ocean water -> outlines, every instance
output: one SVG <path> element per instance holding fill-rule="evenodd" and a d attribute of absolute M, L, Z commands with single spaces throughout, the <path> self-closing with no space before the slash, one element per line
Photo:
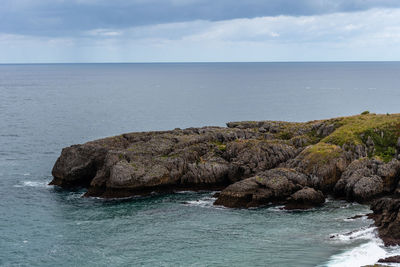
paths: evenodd
<path fill-rule="evenodd" d="M 379 113 L 391 113 L 400 112 L 398 101 L 400 97 L 400 63 L 232 63 L 162 64 L 75 64 L 35 65 L 0 65 L 0 266 L 357 266 L 376 262 L 379 258 L 399 253 L 399 248 L 384 248 L 368 218 L 348 219 L 353 216 L 370 212 L 367 206 L 329 199 L 323 207 L 305 211 L 282 211 L 279 206 L 247 210 L 213 207 L 213 192 L 190 192 L 122 200 L 106 200 L 81 197 L 84 191 L 66 191 L 47 185 L 51 178 L 51 169 L 63 147 L 125 132 L 170 129 L 209 125 L 223 126 L 225 122 L 241 120 L 278 120 L 301 121 L 356 114 L 366 110 Z"/>

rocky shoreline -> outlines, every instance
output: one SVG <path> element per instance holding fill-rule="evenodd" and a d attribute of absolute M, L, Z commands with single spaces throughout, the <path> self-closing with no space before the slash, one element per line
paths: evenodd
<path fill-rule="evenodd" d="M 332 195 L 337 198 L 371 204 L 372 214 L 380 236 L 387 246 L 400 244 L 400 218 L 398 214 L 400 206 L 400 114 L 370 114 L 366 112 L 360 115 L 299 123 L 275 121 L 252 121 L 227 123 L 227 127 L 211 127 L 180 129 L 168 131 L 130 133 L 89 142 L 64 148 L 52 171 L 54 179 L 50 184 L 65 188 L 84 187 L 88 189 L 85 195 L 106 198 L 116 198 L 155 193 L 166 193 L 184 190 L 221 190 L 215 204 L 233 208 L 247 208 L 282 203 L 286 209 L 302 209 L 323 205 L 326 195 Z"/>

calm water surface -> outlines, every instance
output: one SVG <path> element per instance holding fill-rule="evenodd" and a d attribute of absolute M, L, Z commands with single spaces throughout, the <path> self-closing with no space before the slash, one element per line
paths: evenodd
<path fill-rule="evenodd" d="M 83 191 L 69 192 L 45 185 L 51 180 L 51 168 L 63 147 L 125 132 L 170 129 L 209 125 L 223 126 L 225 122 L 240 120 L 279 120 L 302 121 L 354 114 L 367 110 L 379 113 L 399 113 L 400 85 L 400 63 L 216 63 L 212 64 L 72 64 L 46 65 L 0 65 L 0 266 L 261 266 L 355 266 L 375 262 L 377 258 L 396 252 L 392 250 L 384 250 L 369 226 L 372 222 L 365 218 L 348 220 L 352 216 L 369 212 L 365 206 L 330 200 L 324 207 L 304 212 L 285 212 L 276 207 L 248 210 L 226 209 L 212 206 L 212 193 L 184 193 L 129 200 L 111 201 L 81 198 Z"/>

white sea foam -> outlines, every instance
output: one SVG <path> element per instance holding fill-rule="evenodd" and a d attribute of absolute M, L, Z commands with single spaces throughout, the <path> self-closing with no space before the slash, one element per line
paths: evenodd
<path fill-rule="evenodd" d="M 14 185 L 14 187 L 43 187 L 41 188 L 49 187 L 48 182 L 44 181 L 45 182 L 31 181 L 25 181 L 20 184 Z"/>
<path fill-rule="evenodd" d="M 271 211 L 281 212 L 284 211 L 288 211 L 283 208 L 286 206 L 282 205 L 278 205 L 280 206 L 272 206 L 267 209 Z"/>
<path fill-rule="evenodd" d="M 188 194 L 197 193 L 194 191 L 186 190 L 188 191 L 177 191 L 173 193 L 180 194 Z"/>
<path fill-rule="evenodd" d="M 370 227 L 366 228 L 362 228 L 358 230 L 347 233 L 342 233 L 334 234 L 332 235 L 332 239 L 340 241 L 349 241 L 362 239 L 363 240 L 369 240 L 376 239 L 376 228 L 374 227 Z"/>
<path fill-rule="evenodd" d="M 357 220 L 367 220 L 368 218 L 368 216 L 366 215 L 360 215 L 359 217 L 355 218 L 347 218 L 343 219 L 344 221 L 349 222 Z"/>
<path fill-rule="evenodd" d="M 379 259 L 388 257 L 400 254 L 400 247 L 396 247 L 386 248 L 383 243 L 382 240 L 377 237 L 376 227 L 370 227 L 368 228 L 364 228 L 359 230 L 344 234 L 338 234 L 334 235 L 334 239 L 338 240 L 342 242 L 351 242 L 355 240 L 368 240 L 368 242 L 349 250 L 336 255 L 332 256 L 328 262 L 325 266 L 334 267 L 338 266 L 343 267 L 350 267 L 367 265 L 371 264 L 375 264 Z M 400 266 L 399 264 L 387 264 L 387 266 Z"/>
<path fill-rule="evenodd" d="M 212 207 L 216 207 L 212 204 L 215 202 L 216 198 L 208 197 L 204 197 L 206 198 L 198 199 L 199 200 L 185 201 L 184 204 L 187 205 L 191 206 L 208 207 L 206 208 Z"/>
<path fill-rule="evenodd" d="M 361 245 L 350 250 L 337 255 L 332 256 L 330 261 L 328 262 L 326 266 L 333 267 L 350 267 L 361 266 L 369 264 L 373 264 L 377 262 L 381 258 L 386 257 L 387 253 L 382 247 L 377 240 L 372 240 L 367 243 Z"/>

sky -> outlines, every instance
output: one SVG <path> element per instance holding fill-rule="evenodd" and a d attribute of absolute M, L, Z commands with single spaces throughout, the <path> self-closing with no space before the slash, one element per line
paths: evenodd
<path fill-rule="evenodd" d="M 1 0 L 0 11 L 0 63 L 50 63 L 73 62 L 243 62 L 300 61 L 400 61 L 400 0 L 394 0 Z"/>

